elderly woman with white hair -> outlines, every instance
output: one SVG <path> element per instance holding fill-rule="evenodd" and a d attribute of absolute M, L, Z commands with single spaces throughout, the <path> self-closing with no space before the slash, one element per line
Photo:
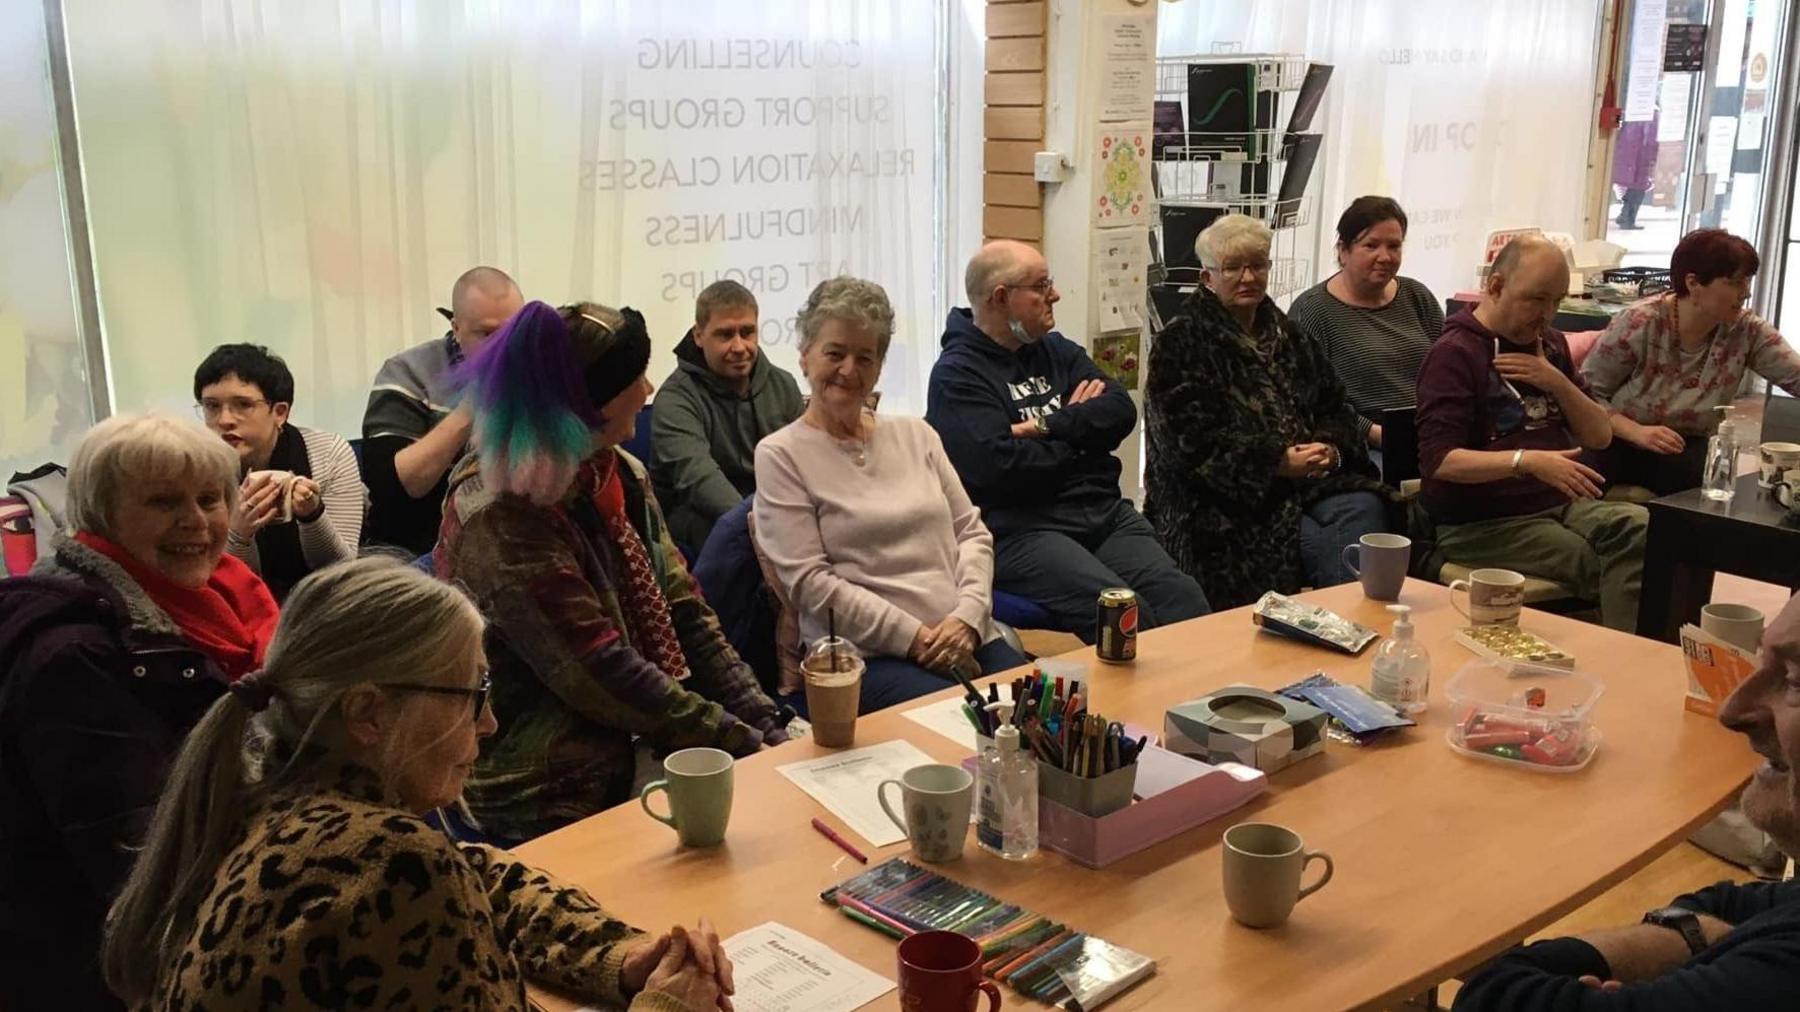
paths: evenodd
<path fill-rule="evenodd" d="M 278 614 L 265 584 L 242 562 L 225 553 L 228 527 L 238 496 L 239 459 L 229 446 L 196 424 L 163 415 L 113 417 L 94 427 L 76 449 L 68 478 L 69 532 L 56 535 L 53 549 L 27 577 L 0 582 L 0 847 L 0 971 L 10 1008 L 111 1009 L 122 1007 L 101 983 L 96 957 L 106 907 L 127 875 L 172 758 L 189 730 L 230 684 L 261 666 Z"/>
<path fill-rule="evenodd" d="M 802 417 L 767 438 L 755 450 L 754 534 L 784 597 L 796 612 L 802 639 L 816 640 L 833 627 L 867 659 L 859 708 L 867 713 L 950 685 L 954 670 L 987 674 L 1023 664 L 1026 659 L 997 636 L 991 617 L 993 540 L 950 463 L 936 431 L 922 419 L 877 415 L 868 408 L 894 331 L 894 313 L 883 288 L 871 282 L 842 276 L 817 285 L 799 312 L 800 364 L 813 394 Z M 797 707 L 805 704 L 801 685 L 781 686 Z"/>
<path fill-rule="evenodd" d="M 1294 327 L 1267 294 L 1272 234 L 1264 224 L 1243 214 L 1228 214 L 1209 225 L 1196 242 L 1203 284 L 1151 345 L 1145 393 L 1147 456 L 1145 513 L 1178 566 L 1198 579 L 1215 609 L 1251 604 L 1269 589 L 1284 593 L 1351 580 L 1342 560 L 1343 547 L 1387 526 L 1387 504 L 1343 386 L 1318 343 Z"/>

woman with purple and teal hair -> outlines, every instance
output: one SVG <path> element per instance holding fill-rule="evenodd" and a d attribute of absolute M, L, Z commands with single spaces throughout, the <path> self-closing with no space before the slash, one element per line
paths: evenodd
<path fill-rule="evenodd" d="M 672 542 L 643 464 L 618 447 L 634 435 L 637 416 L 653 389 L 645 377 L 651 342 L 640 313 L 586 302 L 555 309 L 536 301 L 524 306 L 464 367 L 464 396 L 475 422 L 470 454 L 453 470 L 434 562 L 438 576 L 464 585 L 489 621 L 488 655 L 501 731 L 485 743 L 465 796 L 485 832 L 507 840 L 526 840 L 629 798 L 634 771 L 634 734 L 658 751 L 711 746 L 741 756 L 786 739 L 786 717 L 759 687 L 751 670 L 733 651 Z"/>

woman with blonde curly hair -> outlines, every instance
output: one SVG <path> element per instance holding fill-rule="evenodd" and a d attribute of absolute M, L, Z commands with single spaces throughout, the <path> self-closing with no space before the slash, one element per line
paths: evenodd
<path fill-rule="evenodd" d="M 971 674 L 992 673 L 1025 663 L 1025 658 L 998 637 L 991 619 L 993 540 L 962 485 L 935 430 L 920 418 L 879 417 L 868 408 L 893 334 L 894 314 L 883 288 L 871 282 L 842 276 L 817 285 L 799 312 L 801 368 L 813 392 L 803 417 L 765 439 L 756 449 L 755 537 L 798 617 L 802 639 L 816 640 L 832 626 L 867 657 L 860 708 L 866 712 L 942 689 L 959 669 Z M 784 697 L 803 704 L 802 685 L 783 685 Z"/>
<path fill-rule="evenodd" d="M 453 470 L 434 562 L 437 576 L 465 585 L 489 623 L 499 732 L 486 743 L 468 788 L 468 804 L 488 832 L 508 841 L 531 838 L 628 799 L 635 775 L 634 735 L 658 752 L 705 745 L 743 756 L 786 739 L 785 719 L 732 648 L 676 549 L 642 463 L 620 449 L 652 389 L 645 376 L 651 345 L 641 314 L 588 303 L 553 308 L 534 301 L 523 307 L 467 365 L 465 399 L 474 417 L 472 452 Z"/>

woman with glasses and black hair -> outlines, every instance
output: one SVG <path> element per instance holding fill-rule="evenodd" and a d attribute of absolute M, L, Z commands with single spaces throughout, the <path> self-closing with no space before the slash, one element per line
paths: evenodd
<path fill-rule="evenodd" d="M 194 393 L 200 418 L 236 452 L 240 461 L 241 499 L 231 518 L 226 550 L 261 575 L 278 601 L 303 576 L 327 565 L 356 557 L 368 499 L 353 451 L 340 435 L 292 424 L 289 418 L 295 392 L 294 378 L 284 361 L 264 347 L 250 344 L 225 344 L 214 349 L 195 371 Z"/>
<path fill-rule="evenodd" d="M 648 1012 L 719 1009 L 732 989 L 730 966 L 709 924 L 650 937 L 611 917 L 590 895 L 487 845 L 455 843 L 421 818 L 428 811 L 457 804 L 482 740 L 495 733 L 480 614 L 462 592 L 395 561 L 370 558 L 323 570 L 296 586 L 260 668 L 209 707 L 176 758 L 141 852 L 108 918 L 101 965 L 106 981 L 130 1008 L 156 1010 L 266 1007 L 527 1009 L 526 980 L 550 984 L 594 1002 Z"/>
<path fill-rule="evenodd" d="M 640 314 L 585 302 L 557 309 L 531 301 L 491 338 L 466 366 L 464 399 L 474 419 L 472 450 L 452 472 L 434 561 L 438 577 L 464 585 L 491 625 L 496 707 L 504 729 L 484 747 L 469 787 L 469 805 L 484 831 L 505 840 L 526 840 L 629 799 L 636 769 L 635 738 L 659 752 L 704 745 L 742 756 L 786 739 L 786 720 L 730 645 L 675 547 L 643 464 L 621 450 L 652 388 L 645 376 L 651 344 Z"/>
<path fill-rule="evenodd" d="M 1343 547 L 1387 526 L 1387 506 L 1353 408 L 1320 345 L 1293 325 L 1268 296 L 1272 234 L 1265 224 L 1242 214 L 1229 214 L 1218 219 L 1196 239 L 1203 284 L 1151 345 L 1145 391 L 1147 459 L 1145 513 L 1177 566 L 1197 579 L 1215 610 L 1251 604 L 1269 589 L 1285 593 L 1348 582 L 1353 577 L 1342 562 Z"/>

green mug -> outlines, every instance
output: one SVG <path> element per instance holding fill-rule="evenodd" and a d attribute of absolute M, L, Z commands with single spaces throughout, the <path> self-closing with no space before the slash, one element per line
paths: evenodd
<path fill-rule="evenodd" d="M 682 844 L 691 847 L 715 846 L 723 841 L 732 808 L 734 760 L 730 754 L 718 749 L 701 747 L 678 750 L 663 760 L 664 777 L 645 785 L 640 794 L 640 804 L 651 817 L 674 828 Z M 650 807 L 649 797 L 660 790 L 668 796 L 670 815 L 660 815 Z"/>

